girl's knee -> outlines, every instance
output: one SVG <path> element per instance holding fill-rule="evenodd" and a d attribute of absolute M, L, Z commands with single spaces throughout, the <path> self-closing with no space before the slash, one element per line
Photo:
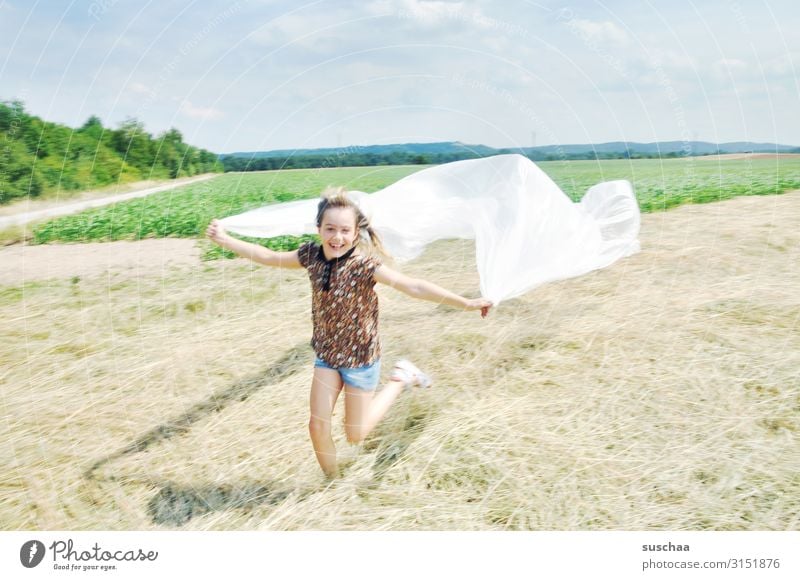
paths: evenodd
<path fill-rule="evenodd" d="M 311 417 L 308 426 L 310 435 L 313 439 L 330 437 L 331 433 L 331 424 L 329 420 L 328 421 L 315 417 Z"/>
<path fill-rule="evenodd" d="M 345 432 L 347 441 L 352 444 L 358 444 L 362 443 L 368 434 L 367 430 L 366 430 L 360 425 L 351 425 L 345 424 Z"/>

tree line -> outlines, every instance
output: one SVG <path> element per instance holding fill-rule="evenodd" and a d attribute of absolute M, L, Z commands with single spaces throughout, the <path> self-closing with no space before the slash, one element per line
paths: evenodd
<path fill-rule="evenodd" d="M 389 153 L 337 153 L 328 155 L 314 154 L 298 154 L 282 156 L 258 157 L 231 155 L 221 157 L 221 161 L 225 171 L 259 171 L 268 170 L 337 167 L 371 166 L 382 165 L 397 165 L 443 163 L 462 159 L 478 157 L 477 155 L 463 156 L 458 153 L 430 154 L 420 154 L 397 151 Z"/>
<path fill-rule="evenodd" d="M 174 127 L 154 137 L 145 131 L 143 123 L 134 118 L 128 118 L 115 129 L 105 128 L 98 117 L 93 115 L 78 129 L 45 121 L 26 112 L 22 101 L 0 101 L 0 204 L 28 196 L 35 197 L 51 191 L 65 191 L 86 190 L 116 183 L 148 179 L 174 178 L 224 170 L 216 154 L 184 143 L 182 134 Z"/>
<path fill-rule="evenodd" d="M 389 153 L 374 153 L 342 152 L 328 155 L 312 154 L 301 154 L 264 157 L 237 155 L 220 156 L 225 171 L 253 171 L 310 168 L 428 164 L 439 164 L 468 159 L 473 159 L 507 153 L 519 153 L 536 162 L 545 161 L 666 158 L 675 158 L 687 156 L 685 152 L 654 153 L 629 150 L 614 152 L 605 152 L 589 151 L 577 153 L 561 154 L 535 151 L 527 152 L 520 150 L 500 149 L 493 152 L 483 154 L 472 151 L 460 151 L 422 154 L 411 152 L 397 151 Z"/>

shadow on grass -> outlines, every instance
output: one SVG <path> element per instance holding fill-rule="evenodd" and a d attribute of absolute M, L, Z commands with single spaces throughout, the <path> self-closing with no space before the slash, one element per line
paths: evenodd
<path fill-rule="evenodd" d="M 375 438 L 370 438 L 364 445 L 365 451 L 374 451 L 376 456 L 373 466 L 373 476 L 375 481 L 379 481 L 384 478 L 387 472 L 402 459 L 403 454 L 422 433 L 436 410 L 429 405 L 414 398 L 407 406 L 407 413 L 402 420 L 402 424 L 398 427 L 398 420 L 380 424 Z"/>
<path fill-rule="evenodd" d="M 96 461 L 83 473 L 85 478 L 96 481 L 121 481 L 128 478 L 111 475 L 105 477 L 96 472 L 106 465 L 124 457 L 144 451 L 161 442 L 188 432 L 194 424 L 204 419 L 213 413 L 222 411 L 230 404 L 244 401 L 262 388 L 270 386 L 294 374 L 308 365 L 311 352 L 310 347 L 305 343 L 292 348 L 263 373 L 242 379 L 221 392 L 214 393 L 205 400 L 197 403 L 180 415 L 153 428 L 123 448 Z M 170 523 L 179 525 L 200 514 L 227 508 L 251 506 L 266 503 L 277 503 L 289 495 L 290 491 L 278 491 L 262 484 L 239 486 L 227 485 L 212 487 L 180 487 L 166 482 L 158 494 L 149 502 L 148 511 L 156 523 Z"/>
<path fill-rule="evenodd" d="M 172 484 L 163 485 L 161 489 L 148 503 L 148 513 L 155 524 L 182 526 L 193 518 L 213 512 L 234 509 L 241 509 L 245 510 L 265 504 L 276 505 L 284 500 L 296 490 L 288 489 L 277 489 L 265 484 L 254 483 L 245 485 L 221 485 L 198 487 L 189 487 Z"/>
<path fill-rule="evenodd" d="M 209 398 L 194 405 L 181 415 L 152 429 L 124 448 L 98 460 L 85 471 L 84 476 L 89 479 L 97 479 L 95 472 L 106 464 L 129 455 L 144 451 L 157 443 L 188 432 L 193 424 L 204 419 L 212 413 L 222 411 L 231 403 L 244 401 L 257 391 L 296 373 L 307 365 L 311 351 L 308 345 L 304 344 L 294 347 L 285 353 L 273 366 L 256 376 L 244 378 L 222 392 L 212 394 Z"/>

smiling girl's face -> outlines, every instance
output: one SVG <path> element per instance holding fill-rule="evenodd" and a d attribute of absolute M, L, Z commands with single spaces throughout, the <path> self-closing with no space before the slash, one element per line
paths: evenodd
<path fill-rule="evenodd" d="M 359 233 L 356 224 L 356 216 L 353 208 L 328 208 L 324 213 L 318 230 L 322 243 L 324 255 L 328 260 L 340 257 L 352 248 L 357 241 Z"/>

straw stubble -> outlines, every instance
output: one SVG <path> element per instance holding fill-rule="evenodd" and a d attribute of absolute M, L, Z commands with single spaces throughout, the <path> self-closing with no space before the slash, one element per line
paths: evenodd
<path fill-rule="evenodd" d="M 238 260 L 211 264 L 165 263 L 83 270 L 81 277 L 59 274 L 0 289 L 5 326 L 0 355 L 3 364 L 2 529 L 148 529 L 373 530 L 608 529 L 796 530 L 800 519 L 800 449 L 797 444 L 800 404 L 799 271 L 800 193 L 735 200 L 643 216 L 642 252 L 594 274 L 541 287 L 492 311 L 489 318 L 412 300 L 388 288 L 379 287 L 385 377 L 394 359 L 406 356 L 435 376 L 433 389 L 405 394 L 362 447 L 346 444 L 340 402 L 333 421 L 344 474 L 336 481 L 323 480 L 307 435 L 308 395 L 312 372 L 310 293 L 304 272 L 269 271 Z M 466 295 L 477 294 L 471 243 L 453 241 L 434 244 L 423 257 L 401 269 Z"/>

